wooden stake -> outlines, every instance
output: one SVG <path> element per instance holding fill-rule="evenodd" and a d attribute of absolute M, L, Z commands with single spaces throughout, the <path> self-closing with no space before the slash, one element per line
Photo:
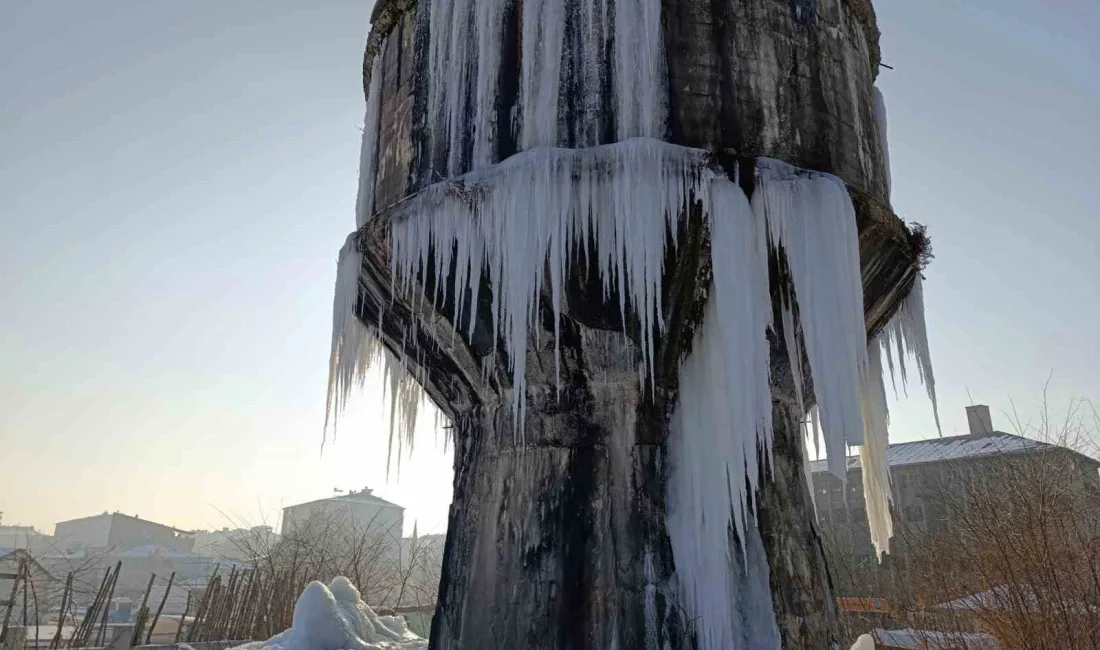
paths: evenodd
<path fill-rule="evenodd" d="M 141 634 L 145 621 L 148 616 L 147 602 L 156 574 L 151 575 L 140 606 L 135 619 L 135 624 L 131 639 L 131 646 L 137 646 L 141 638 Z"/>
<path fill-rule="evenodd" d="M 151 636 L 164 607 L 174 580 L 175 572 L 172 572 L 168 581 L 166 589 L 154 616 L 145 637 L 145 643 L 146 645 L 150 644 Z"/>
<path fill-rule="evenodd" d="M 96 639 L 96 646 L 102 646 L 105 635 L 107 623 L 114 591 L 117 585 L 121 569 L 121 561 L 118 561 L 115 566 L 114 576 L 113 576 L 101 617 L 99 629 Z"/>

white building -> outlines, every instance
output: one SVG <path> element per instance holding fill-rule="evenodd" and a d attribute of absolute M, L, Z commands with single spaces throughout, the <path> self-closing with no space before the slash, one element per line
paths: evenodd
<path fill-rule="evenodd" d="M 359 491 L 351 491 L 346 494 L 317 500 L 290 506 L 283 509 L 283 518 L 280 532 L 284 536 L 305 532 L 307 528 L 319 526 L 323 519 L 326 524 L 336 522 L 352 526 L 359 531 L 384 536 L 399 544 L 402 536 L 404 508 L 373 495 L 369 487 Z"/>

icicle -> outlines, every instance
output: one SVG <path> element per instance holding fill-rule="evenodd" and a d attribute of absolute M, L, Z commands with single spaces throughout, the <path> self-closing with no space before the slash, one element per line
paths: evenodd
<path fill-rule="evenodd" d="M 713 182 L 709 212 L 712 225 L 712 261 L 714 265 L 714 286 L 689 356 L 682 363 L 679 374 L 679 400 L 671 418 L 669 439 L 668 528 L 685 610 L 695 623 L 700 648 L 778 647 L 778 632 L 771 606 L 768 571 L 753 512 L 753 500 L 761 472 L 757 459 L 771 457 L 771 399 L 768 380 L 768 344 L 765 331 L 771 321 L 771 304 L 768 292 L 764 220 L 753 213 L 741 189 L 723 178 Z"/>
<path fill-rule="evenodd" d="M 801 352 L 798 345 L 793 315 L 790 305 L 784 300 L 781 310 L 782 325 L 788 358 L 788 363 L 792 374 L 799 419 L 800 423 L 806 414 L 803 391 L 803 382 L 804 378 L 801 360 Z"/>
<path fill-rule="evenodd" d="M 799 422 L 800 444 L 804 478 L 806 483 L 812 507 L 816 518 L 817 511 L 816 504 L 816 496 L 813 481 L 813 474 L 808 449 L 809 442 L 808 438 L 810 434 L 805 422 Z"/>
<path fill-rule="evenodd" d="M 792 277 L 822 425 L 830 471 L 842 479 L 846 476 L 846 446 L 862 444 L 862 426 L 859 396 L 859 374 L 866 364 L 866 344 L 857 229 L 854 209 L 845 185 L 834 176 L 802 170 L 776 160 L 760 159 L 758 163 L 758 185 L 752 204 L 757 214 L 766 219 L 773 241 L 785 250 Z"/>
<path fill-rule="evenodd" d="M 375 183 L 375 172 L 377 156 L 377 136 L 379 127 L 381 68 L 381 53 L 374 57 L 371 69 L 371 76 L 368 91 L 367 104 L 362 137 L 360 163 L 359 188 L 356 205 L 356 228 L 363 228 L 373 211 Z M 385 51 L 385 39 L 379 51 Z"/>
<path fill-rule="evenodd" d="M 919 376 L 925 387 L 932 406 L 937 429 L 942 437 L 931 357 L 928 341 L 923 298 L 923 280 L 918 272 L 908 294 L 894 315 L 883 329 L 879 337 L 888 354 L 888 360 L 892 360 L 889 345 L 896 345 L 899 357 L 899 366 L 904 385 L 906 378 L 904 359 L 907 350 L 916 359 Z M 894 370 L 892 362 L 889 369 L 893 380 Z"/>
<path fill-rule="evenodd" d="M 357 241 L 357 232 L 348 236 L 339 254 L 333 312 L 333 327 L 329 367 L 329 378 L 326 399 L 325 432 L 332 421 L 335 431 L 335 424 L 344 409 L 353 386 L 361 388 L 370 369 L 381 362 L 383 374 L 383 386 L 390 394 L 389 415 L 391 425 L 388 452 L 390 456 L 397 450 L 399 459 L 403 450 L 411 450 L 417 413 L 423 398 L 423 391 L 408 370 L 410 364 L 395 357 L 381 345 L 379 337 L 358 318 L 355 312 L 359 297 L 359 277 L 363 260 Z M 389 455 L 387 461 L 387 473 L 389 469 Z"/>
<path fill-rule="evenodd" d="M 531 325 L 537 320 L 537 298 L 545 280 L 549 281 L 555 320 L 560 319 L 562 292 L 573 246 L 594 239 L 598 249 L 597 265 L 606 296 L 617 290 L 625 320 L 628 306 L 639 317 L 642 352 L 640 377 L 652 379 L 655 330 L 664 321 L 660 303 L 665 245 L 667 232 L 677 233 L 676 223 L 690 195 L 705 202 L 712 175 L 705 152 L 650 139 L 636 139 L 580 150 L 542 147 L 522 152 L 497 165 L 469 173 L 454 180 L 433 185 L 396 208 L 391 216 L 391 271 L 399 291 L 407 291 L 428 267 L 429 255 L 437 255 L 435 286 L 443 286 L 454 255 L 457 285 L 440 290 L 464 296 L 466 291 L 476 294 L 483 268 L 493 289 L 493 331 L 503 340 L 513 374 L 513 408 L 517 424 L 524 420 L 527 343 Z"/>
<path fill-rule="evenodd" d="M 868 363 L 861 375 L 860 391 L 864 436 L 864 442 L 859 451 L 866 510 L 872 544 L 875 548 L 877 558 L 888 552 L 893 530 L 890 508 L 891 499 L 888 454 L 888 432 L 889 418 L 884 383 L 884 376 L 881 358 L 881 341 L 876 339 L 868 346 Z"/>
<path fill-rule="evenodd" d="M 526 0 L 522 5 L 522 59 L 521 66 L 522 88 L 522 149 L 530 149 L 540 146 L 556 146 L 558 142 L 558 116 L 560 80 L 565 26 L 565 0 Z"/>
<path fill-rule="evenodd" d="M 493 163 L 495 159 L 498 85 L 504 12 L 504 2 L 500 0 L 478 0 L 475 5 L 477 34 L 476 113 L 474 128 L 473 162 L 475 168 Z"/>
<path fill-rule="evenodd" d="M 618 125 L 618 138 L 623 139 L 634 137 L 661 137 L 666 113 L 666 99 L 662 82 L 665 78 L 663 50 L 661 39 L 660 0 L 636 0 L 627 2 L 615 2 L 615 41 L 616 118 Z"/>
<path fill-rule="evenodd" d="M 878 140 L 882 159 L 884 164 L 885 180 L 885 185 L 888 199 L 891 192 L 892 180 L 888 141 L 887 118 L 887 113 L 883 95 L 877 86 L 873 88 L 874 100 L 874 107 L 877 129 Z"/>
<path fill-rule="evenodd" d="M 335 417 L 343 410 L 353 384 L 357 383 L 357 374 L 361 376 L 363 369 L 370 361 L 376 348 L 375 340 L 370 337 L 365 327 L 354 314 L 359 294 L 359 276 L 362 265 L 362 253 L 358 250 L 357 233 L 351 233 L 339 253 L 333 309 L 333 324 L 329 368 L 329 378 L 326 399 L 325 431 L 331 419 L 335 424 Z"/>

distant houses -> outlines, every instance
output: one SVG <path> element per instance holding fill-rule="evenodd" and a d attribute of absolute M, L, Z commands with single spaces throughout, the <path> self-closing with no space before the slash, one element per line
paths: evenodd
<path fill-rule="evenodd" d="M 933 533 L 951 526 L 951 513 L 943 507 L 941 495 L 960 491 L 974 481 L 996 482 L 1002 469 L 1016 461 L 1040 455 L 1074 468 L 1079 478 L 1072 485 L 1083 494 L 1100 495 L 1100 462 L 1068 448 L 994 430 L 988 406 L 967 407 L 970 432 L 965 435 L 932 438 L 925 440 L 891 444 L 888 451 L 895 529 L 916 529 Z M 814 498 L 819 524 L 830 542 L 829 547 L 833 554 L 829 564 L 854 569 L 873 569 L 877 564 L 866 518 L 860 460 L 857 455 L 847 458 L 847 478 L 842 481 L 828 471 L 825 460 L 811 461 L 811 468 Z M 840 576 L 842 589 L 845 576 Z"/>

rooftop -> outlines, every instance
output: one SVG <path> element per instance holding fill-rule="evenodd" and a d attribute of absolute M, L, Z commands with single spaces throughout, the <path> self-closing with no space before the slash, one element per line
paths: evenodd
<path fill-rule="evenodd" d="M 166 525 L 117 512 L 110 513 L 106 512 L 100 514 L 58 522 L 57 525 L 107 518 L 114 520 L 114 518 L 124 518 L 140 522 L 149 525 L 164 528 L 172 531 L 177 534 L 192 535 L 192 531 L 183 530 Z"/>
<path fill-rule="evenodd" d="M 972 434 L 892 444 L 888 448 L 888 463 L 891 468 L 922 463 L 978 457 L 999 454 L 1007 454 L 1055 448 L 1052 445 L 1013 434 L 995 431 L 987 434 Z M 816 473 L 827 472 L 827 461 L 822 459 L 811 461 L 811 472 Z M 858 455 L 847 457 L 847 470 L 860 469 L 861 465 Z"/>
<path fill-rule="evenodd" d="M 403 507 L 373 495 L 372 490 L 367 487 L 360 491 L 351 491 L 346 494 L 319 499 L 289 506 L 283 510 L 311 504 L 328 502 L 333 503 L 349 502 L 369 504 L 384 507 L 396 508 L 404 510 Z"/>

